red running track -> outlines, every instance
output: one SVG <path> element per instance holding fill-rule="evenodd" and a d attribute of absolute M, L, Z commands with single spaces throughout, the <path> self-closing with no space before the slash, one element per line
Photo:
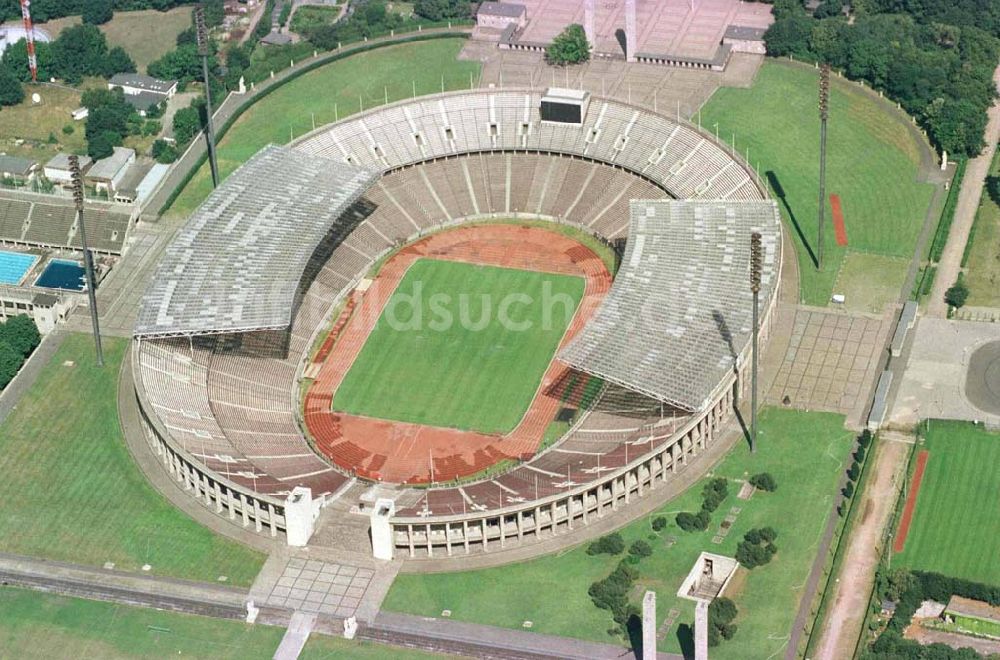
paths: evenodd
<path fill-rule="evenodd" d="M 845 220 L 839 195 L 831 194 L 830 199 L 836 241 L 839 246 L 846 247 L 848 243 Z"/>
<path fill-rule="evenodd" d="M 928 450 L 921 450 L 918 454 L 915 470 L 910 485 L 899 528 L 893 544 L 893 551 L 899 553 L 903 551 L 911 524 L 916 502 L 929 454 Z"/>
<path fill-rule="evenodd" d="M 535 454 L 547 428 L 562 407 L 578 403 L 588 378 L 574 378 L 569 368 L 553 359 L 533 400 L 518 426 L 507 435 L 494 435 L 371 418 L 332 411 L 332 399 L 410 264 L 422 257 L 580 276 L 586 279 L 584 295 L 560 345 L 560 349 L 585 326 L 609 290 L 613 278 L 599 257 L 591 250 L 566 236 L 542 228 L 505 225 L 464 227 L 432 235 L 406 247 L 388 260 L 365 292 L 355 291 L 321 348 L 312 369 L 318 373 L 305 398 L 305 422 L 318 450 L 339 466 L 365 478 L 397 483 L 420 483 L 439 482 L 472 475 L 504 459 L 527 460 Z"/>

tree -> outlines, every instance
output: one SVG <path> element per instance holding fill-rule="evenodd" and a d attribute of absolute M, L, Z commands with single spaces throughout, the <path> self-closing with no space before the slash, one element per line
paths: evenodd
<path fill-rule="evenodd" d="M 109 50 L 105 62 L 104 75 L 109 78 L 114 75 L 120 73 L 134 73 L 138 71 L 135 63 L 124 48 L 117 46 Z"/>
<path fill-rule="evenodd" d="M 551 64 L 560 65 L 576 64 L 588 61 L 590 57 L 590 47 L 583 28 L 580 24 L 571 24 L 555 37 L 551 45 L 546 49 L 545 56 L 547 62 Z"/>
<path fill-rule="evenodd" d="M 812 34 L 813 22 L 808 16 L 801 14 L 777 20 L 769 27 L 764 36 L 767 52 L 770 55 L 777 57 L 792 55 L 805 58 L 809 53 L 809 41 Z"/>
<path fill-rule="evenodd" d="M 84 4 L 82 10 L 82 19 L 84 23 L 95 25 L 100 25 L 109 22 L 113 17 L 113 0 L 88 0 Z"/>
<path fill-rule="evenodd" d="M 174 136 L 179 146 L 186 146 L 201 128 L 201 121 L 198 109 L 192 105 L 186 108 L 182 108 L 175 113 L 173 120 L 173 126 Z"/>
<path fill-rule="evenodd" d="M 113 154 L 113 151 L 116 134 L 110 131 L 105 131 L 88 139 L 87 148 L 87 153 L 92 159 L 97 160 L 109 157 Z"/>
<path fill-rule="evenodd" d="M 108 50 L 106 39 L 100 29 L 93 25 L 81 24 L 64 29 L 51 44 L 55 63 L 54 75 L 74 84 L 79 83 L 85 75 L 102 75 L 105 69 Z"/>
<path fill-rule="evenodd" d="M 629 554 L 638 557 L 650 557 L 653 553 L 653 548 L 647 541 L 639 539 L 633 542 L 629 548 Z"/>
<path fill-rule="evenodd" d="M 15 105 L 21 102 L 24 98 L 25 94 L 21 83 L 10 71 L 5 68 L 0 68 L 0 105 L 5 106 Z"/>
<path fill-rule="evenodd" d="M 0 341 L 6 344 L 24 360 L 31 354 L 41 341 L 41 336 L 33 319 L 26 315 L 18 315 L 8 319 L 0 328 Z"/>
<path fill-rule="evenodd" d="M 685 531 L 703 531 L 708 528 L 710 520 L 710 514 L 703 509 L 696 514 L 686 512 L 681 512 L 677 514 L 676 521 L 679 527 Z"/>
<path fill-rule="evenodd" d="M 171 79 L 191 81 L 199 78 L 202 74 L 201 61 L 196 44 L 184 44 L 169 52 L 149 64 L 147 68 L 149 75 L 163 79 Z M 211 72 L 216 68 L 213 55 L 208 63 Z"/>
<path fill-rule="evenodd" d="M 960 308 L 966 303 L 969 293 L 968 288 L 960 274 L 957 282 L 945 292 L 945 300 L 951 307 Z"/>
<path fill-rule="evenodd" d="M 152 146 L 151 153 L 152 157 L 162 164 L 168 164 L 174 162 L 179 155 L 175 147 L 163 139 L 157 139 Z"/>
<path fill-rule="evenodd" d="M 652 520 L 651 526 L 654 531 L 660 531 L 664 529 L 667 525 L 667 519 L 663 516 L 658 516 Z"/>
<path fill-rule="evenodd" d="M 587 549 L 587 554 L 590 555 L 604 554 L 617 555 L 621 553 L 625 550 L 625 543 L 620 534 L 616 532 L 602 537 L 590 544 Z"/>
<path fill-rule="evenodd" d="M 720 597 L 713 600 L 708 607 L 709 646 L 717 646 L 720 642 L 720 638 L 728 640 L 735 636 L 736 626 L 731 623 L 737 617 L 738 610 L 735 604 L 730 598 Z"/>
<path fill-rule="evenodd" d="M 470 3 L 466 0 L 417 0 L 414 4 L 414 13 L 431 21 L 440 21 L 457 18 L 466 18 L 470 16 Z"/>
<path fill-rule="evenodd" d="M 763 472 L 754 475 L 749 479 L 749 483 L 758 489 L 768 492 L 774 492 L 777 488 L 777 483 L 773 476 L 767 472 Z"/>
<path fill-rule="evenodd" d="M 0 389 L 3 389 L 12 380 L 23 363 L 24 359 L 13 349 L 5 342 L 0 341 Z"/>

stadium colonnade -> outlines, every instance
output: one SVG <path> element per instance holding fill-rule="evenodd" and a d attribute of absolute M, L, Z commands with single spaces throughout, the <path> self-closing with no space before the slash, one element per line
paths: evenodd
<path fill-rule="evenodd" d="M 394 546 L 411 558 L 493 550 L 587 524 L 658 487 L 716 440 L 746 387 L 744 373 L 749 353 L 749 232 L 762 232 L 765 245 L 762 333 L 766 337 L 780 282 L 781 232 L 777 209 L 755 171 L 728 148 L 689 123 L 615 100 L 593 97 L 581 125 L 540 121 L 541 91 L 483 89 L 422 97 L 376 108 L 314 131 L 286 147 L 267 147 L 231 176 L 192 217 L 167 252 L 143 301 L 132 353 L 135 392 L 147 443 L 181 487 L 223 516 L 274 536 L 286 530 L 286 497 L 294 486 L 309 487 L 320 501 L 338 496 L 355 482 L 346 466 L 364 459 L 348 438 L 314 447 L 304 434 L 298 385 L 311 357 L 308 353 L 334 313 L 378 259 L 415 237 L 465 222 L 492 219 L 544 219 L 568 224 L 606 240 L 628 239 L 621 268 L 601 309 L 559 358 L 607 384 L 592 408 L 558 444 L 504 473 L 470 483 L 398 488 L 391 526 Z"/>

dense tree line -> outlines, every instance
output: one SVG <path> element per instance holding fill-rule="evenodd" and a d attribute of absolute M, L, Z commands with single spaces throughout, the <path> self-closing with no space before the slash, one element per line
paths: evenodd
<path fill-rule="evenodd" d="M 0 324 L 0 390 L 7 386 L 40 342 L 40 334 L 34 321 L 30 316 L 20 315 L 9 318 L 5 323 Z"/>
<path fill-rule="evenodd" d="M 997 93 L 991 77 L 1000 57 L 1000 3 L 977 0 L 855 0 L 851 19 L 844 15 L 841 0 L 827 0 L 811 16 L 799 0 L 774 0 L 775 22 L 765 36 L 769 55 L 827 62 L 854 80 L 863 80 L 901 104 L 928 132 L 936 146 L 955 155 L 976 155 L 982 150 L 987 110 Z"/>
<path fill-rule="evenodd" d="M 71 84 L 79 83 L 85 76 L 109 77 L 117 73 L 136 71 L 135 63 L 124 49 L 118 46 L 109 48 L 105 36 L 96 26 L 84 24 L 64 29 L 56 39 L 50 43 L 36 42 L 39 80 L 60 79 Z M 31 75 L 28 66 L 26 43 L 23 39 L 9 47 L 0 61 L 0 65 L 22 82 L 30 81 Z"/>
<path fill-rule="evenodd" d="M 200 0 L 32 0 L 31 11 L 34 22 L 39 23 L 67 16 L 82 15 L 85 22 L 103 23 L 111 18 L 111 12 L 116 10 L 125 11 L 151 9 L 166 11 L 178 6 L 195 4 Z M 4 21 L 21 19 L 19 0 L 0 0 L 0 18 Z M 210 25 L 221 24 L 223 0 L 206 0 L 206 21 Z"/>
<path fill-rule="evenodd" d="M 431 21 L 442 21 L 452 19 L 465 19 L 470 18 L 471 14 L 470 3 L 468 0 L 416 0 L 413 5 L 414 9 L 414 13 Z"/>
<path fill-rule="evenodd" d="M 925 646 L 903 637 L 903 631 L 911 622 L 911 618 L 924 600 L 946 603 L 955 595 L 982 601 L 994 606 L 1000 605 L 1000 586 L 989 585 L 929 572 L 900 570 L 892 571 L 879 570 L 876 577 L 876 600 L 890 600 L 896 603 L 896 608 L 884 631 L 874 643 L 861 654 L 862 660 L 970 660 L 982 657 L 970 648 L 955 649 L 938 643 Z"/>

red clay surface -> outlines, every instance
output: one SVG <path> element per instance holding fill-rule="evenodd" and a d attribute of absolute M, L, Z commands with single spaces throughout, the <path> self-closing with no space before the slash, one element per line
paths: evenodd
<path fill-rule="evenodd" d="M 910 527 L 915 506 L 929 454 L 928 450 L 922 450 L 918 453 L 916 466 L 907 496 L 898 532 L 894 540 L 893 551 L 898 553 L 903 551 Z"/>
<path fill-rule="evenodd" d="M 366 292 L 353 291 L 348 303 L 314 360 L 319 373 L 305 396 L 305 422 L 318 450 L 339 466 L 365 478 L 397 483 L 440 482 L 475 474 L 504 459 L 528 460 L 537 451 L 546 430 L 562 407 L 578 404 L 588 378 L 575 377 L 569 368 L 554 359 L 545 372 L 539 390 L 518 426 L 507 435 L 494 435 L 365 417 L 331 411 L 335 394 L 410 264 L 422 257 L 580 276 L 586 279 L 585 293 L 560 345 L 560 349 L 587 323 L 610 288 L 612 277 L 600 258 L 592 250 L 561 234 L 538 228 L 501 225 L 460 228 L 435 234 L 406 247 L 387 261 Z"/>
<path fill-rule="evenodd" d="M 831 194 L 830 197 L 836 241 L 839 246 L 846 247 L 848 243 L 846 228 L 842 207 L 839 195 Z"/>

